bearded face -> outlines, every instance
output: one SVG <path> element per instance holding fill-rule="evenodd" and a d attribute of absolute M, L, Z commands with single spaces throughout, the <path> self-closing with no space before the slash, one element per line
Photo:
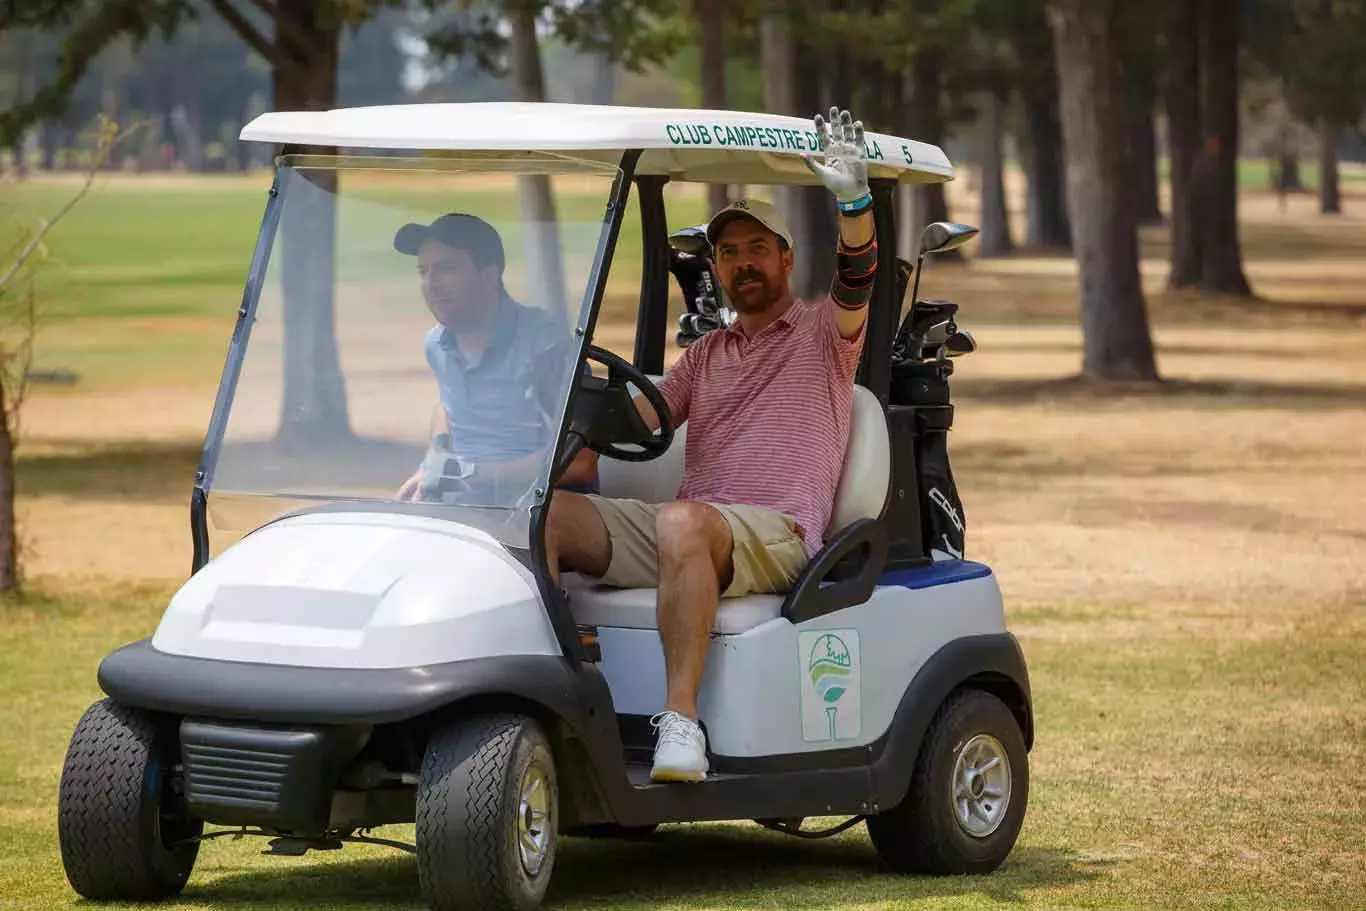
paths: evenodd
<path fill-rule="evenodd" d="M 792 250 L 783 250 L 781 238 L 752 218 L 739 216 L 727 224 L 717 237 L 715 262 L 718 278 L 736 312 L 743 314 L 760 314 L 789 294 L 789 279 L 793 261 Z"/>

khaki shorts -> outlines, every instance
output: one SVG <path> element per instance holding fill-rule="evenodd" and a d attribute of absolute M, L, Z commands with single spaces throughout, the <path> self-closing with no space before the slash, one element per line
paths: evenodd
<path fill-rule="evenodd" d="M 804 544 L 791 520 L 779 513 L 759 507 L 708 503 L 729 523 L 733 539 L 732 555 L 733 571 L 730 583 L 721 594 L 724 599 L 755 593 L 782 593 L 788 591 L 808 562 Z M 652 588 L 658 585 L 658 553 L 656 543 L 656 515 L 663 504 L 649 504 L 633 499 L 617 499 L 588 495 L 605 523 L 613 547 L 609 567 L 600 581 L 609 586 L 623 588 Z"/>

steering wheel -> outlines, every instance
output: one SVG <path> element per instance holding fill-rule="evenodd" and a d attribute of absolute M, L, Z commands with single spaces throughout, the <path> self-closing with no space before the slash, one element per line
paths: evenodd
<path fill-rule="evenodd" d="M 608 411 L 617 412 L 613 406 L 626 405 L 628 414 L 601 414 L 613 427 L 612 439 L 603 439 L 591 431 L 585 435 L 586 445 L 602 455 L 623 461 L 640 462 L 652 460 L 664 454 L 672 443 L 675 430 L 667 402 L 652 381 L 630 362 L 612 352 L 590 344 L 585 353 L 586 360 L 598 362 L 609 370 L 604 391 Z M 659 418 L 658 432 L 651 432 L 638 413 L 626 387 L 627 381 L 636 385 Z M 640 446 L 642 451 L 623 449 L 618 445 L 622 442 Z M 621 436 L 631 437 L 624 440 L 614 438 Z"/>
<path fill-rule="evenodd" d="M 561 478 L 585 445 L 603 456 L 623 461 L 640 462 L 656 459 L 667 451 L 674 438 L 674 424 L 665 399 L 650 379 L 629 362 L 611 352 L 590 344 L 584 353 L 587 361 L 596 361 L 608 369 L 606 380 L 589 373 L 578 378 L 579 387 L 564 447 L 552 477 Z M 652 431 L 641 416 L 627 386 L 628 381 L 638 387 L 659 418 L 658 431 Z M 623 448 L 623 444 L 641 447 L 639 451 Z"/>

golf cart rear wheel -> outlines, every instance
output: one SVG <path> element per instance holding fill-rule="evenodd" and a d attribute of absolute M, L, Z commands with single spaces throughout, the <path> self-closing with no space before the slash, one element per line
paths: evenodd
<path fill-rule="evenodd" d="M 883 861 L 896 871 L 935 874 L 976 874 L 994 871 L 1011 852 L 1021 827 L 1028 796 L 1028 763 L 1022 732 L 1012 713 L 998 697 L 980 690 L 967 690 L 954 695 L 936 714 L 920 751 L 907 794 L 899 805 L 867 819 L 868 834 Z"/>
<path fill-rule="evenodd" d="M 177 727 L 152 715 L 105 699 L 90 706 L 76 725 L 66 756 L 59 785 L 58 825 L 61 856 L 69 883 L 83 898 L 98 900 L 149 901 L 175 896 L 184 888 L 196 860 L 203 821 L 191 820 L 174 786 L 173 770 L 178 758 Z"/>
<path fill-rule="evenodd" d="M 488 909 L 527 911 L 539 906 L 549 882 L 557 848 L 558 794 L 555 767 L 549 743 L 536 720 L 513 713 L 462 718 L 437 731 L 428 742 L 421 768 L 416 807 L 416 841 L 420 888 L 433 911 Z"/>

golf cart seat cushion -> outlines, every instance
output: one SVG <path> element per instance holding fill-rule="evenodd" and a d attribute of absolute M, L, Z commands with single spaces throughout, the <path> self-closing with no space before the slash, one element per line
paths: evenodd
<path fill-rule="evenodd" d="M 561 577 L 563 587 L 569 592 L 572 611 L 577 623 L 607 627 L 638 629 L 657 629 L 656 612 L 657 589 L 617 589 L 596 585 L 593 579 L 576 573 L 564 573 Z M 719 605 L 713 629 L 716 633 L 728 635 L 739 634 L 780 616 L 783 597 L 776 595 L 749 595 L 744 597 L 723 599 Z"/>
<path fill-rule="evenodd" d="M 850 438 L 830 520 L 826 528 L 827 537 L 861 518 L 876 518 L 881 514 L 890 480 L 890 445 L 884 412 L 875 395 L 865 387 L 855 384 Z M 603 496 L 636 499 L 650 504 L 675 500 L 683 475 L 687 424 L 677 429 L 670 447 L 661 457 L 645 462 L 626 462 L 609 458 L 599 459 L 600 490 Z"/>

